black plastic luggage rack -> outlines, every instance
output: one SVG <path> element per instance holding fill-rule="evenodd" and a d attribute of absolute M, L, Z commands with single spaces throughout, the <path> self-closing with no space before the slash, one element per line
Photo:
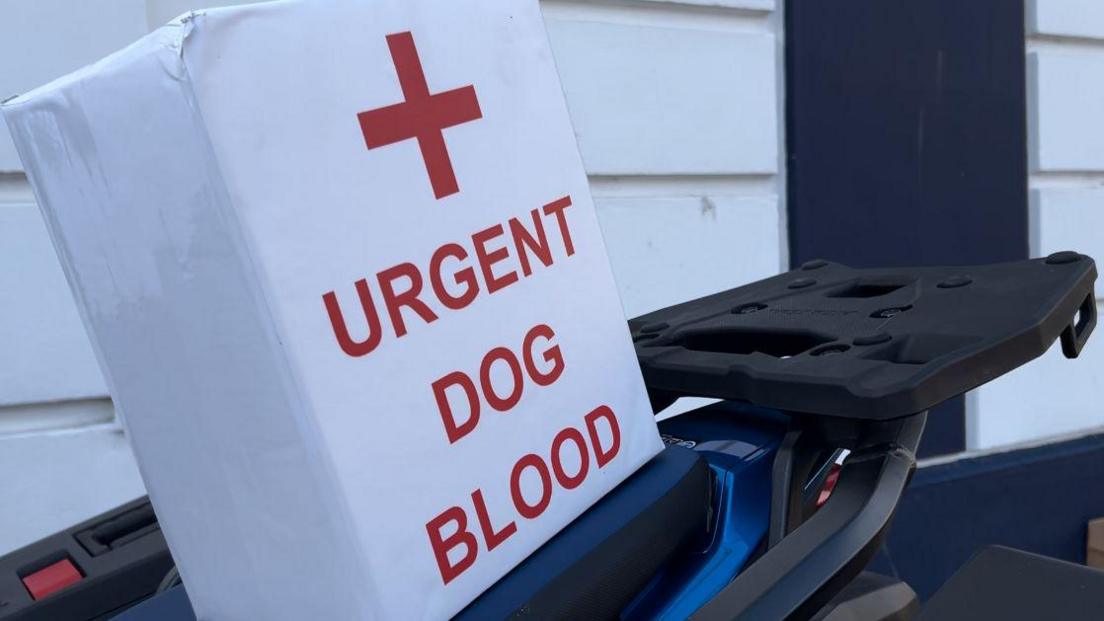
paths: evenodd
<path fill-rule="evenodd" d="M 1061 252 L 1042 259 L 982 266 L 899 269 L 855 269 L 825 261 L 811 261 L 788 273 L 646 315 L 629 322 L 643 374 L 657 411 L 682 395 L 735 399 L 786 411 L 871 420 L 887 420 L 920 412 L 993 379 L 1044 353 L 1060 335 L 1065 355 L 1075 358 L 1095 325 L 1096 311 L 1093 289 L 1096 271 L 1092 258 L 1072 252 Z"/>
<path fill-rule="evenodd" d="M 790 416 L 790 426 L 773 462 L 767 551 L 693 616 L 699 620 L 812 618 L 862 570 L 880 544 L 916 465 L 916 454 L 929 408 L 989 381 L 1043 354 L 1060 337 L 1066 357 L 1077 357 L 1096 325 L 1095 265 L 1091 257 L 1063 251 L 1041 259 L 983 266 L 898 269 L 854 269 L 819 259 L 788 273 L 646 315 L 629 323 L 653 408 L 658 412 L 681 396 L 716 397 L 786 411 Z M 850 450 L 828 503 L 818 510 L 813 501 L 821 475 L 843 449 Z"/>

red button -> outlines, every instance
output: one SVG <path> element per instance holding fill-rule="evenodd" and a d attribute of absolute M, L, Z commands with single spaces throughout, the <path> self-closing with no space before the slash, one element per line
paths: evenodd
<path fill-rule="evenodd" d="M 35 600 L 39 600 L 59 590 L 78 582 L 82 579 L 82 575 L 69 559 L 64 559 L 22 578 L 22 582 Z"/>

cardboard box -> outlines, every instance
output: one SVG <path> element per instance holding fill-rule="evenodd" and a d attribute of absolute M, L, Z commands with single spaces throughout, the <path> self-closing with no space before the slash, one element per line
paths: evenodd
<path fill-rule="evenodd" d="M 189 14 L 105 60 L 6 103 L 3 109 L 135 451 L 142 474 L 199 619 L 296 619 L 443 618 L 456 612 L 661 449 L 611 275 L 537 1 L 343 1 L 277 2 Z"/>
<path fill-rule="evenodd" d="M 1087 546 L 1086 565 L 1104 570 L 1104 518 L 1099 518 L 1089 522 L 1088 527 Z"/>

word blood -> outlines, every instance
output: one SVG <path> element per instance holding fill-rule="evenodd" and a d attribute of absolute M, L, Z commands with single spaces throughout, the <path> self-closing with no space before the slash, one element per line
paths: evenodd
<path fill-rule="evenodd" d="M 532 453 L 522 456 L 514 465 L 509 476 L 508 487 L 512 507 L 518 516 L 526 520 L 535 520 L 545 512 L 551 503 L 555 487 L 570 491 L 582 484 L 592 467 L 602 468 L 616 456 L 620 449 L 621 437 L 617 419 L 612 409 L 604 405 L 598 407 L 585 416 L 583 421 L 586 435 L 580 429 L 570 426 L 557 433 L 552 442 L 548 458 Z M 469 508 L 456 505 L 448 508 L 426 524 L 429 541 L 443 581 L 446 585 L 474 564 L 482 546 L 489 553 L 519 531 L 517 519 L 500 522 L 491 517 L 481 488 L 469 494 L 478 530 L 472 529 Z M 531 472 L 536 475 L 539 484 L 537 493 L 527 498 L 523 490 L 522 478 Z M 577 456 L 578 462 L 570 473 L 564 455 Z M 609 434 L 602 434 L 603 427 Z M 603 443 L 603 435 L 609 436 Z"/>

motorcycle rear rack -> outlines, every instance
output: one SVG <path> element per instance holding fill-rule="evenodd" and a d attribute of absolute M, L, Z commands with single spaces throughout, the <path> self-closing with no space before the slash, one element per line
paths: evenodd
<path fill-rule="evenodd" d="M 1074 252 L 1060 252 L 1041 259 L 981 266 L 874 269 L 855 269 L 825 261 L 811 261 L 788 273 L 648 314 L 629 322 L 637 354 L 656 411 L 684 395 L 738 400 L 790 412 L 869 420 L 887 420 L 918 413 L 987 382 L 1043 354 L 1059 336 L 1066 356 L 1076 357 L 1095 326 L 1094 260 Z"/>
<path fill-rule="evenodd" d="M 789 273 L 646 315 L 629 322 L 652 405 L 657 412 L 681 396 L 717 397 L 790 412 L 790 428 L 773 463 L 771 508 L 766 552 L 692 617 L 701 621 L 772 618 L 809 619 L 862 570 L 883 539 L 916 464 L 916 452 L 930 407 L 989 381 L 1043 354 L 1060 337 L 1065 356 L 1077 357 L 1096 325 L 1095 265 L 1091 257 L 1064 251 L 1042 259 L 983 266 L 900 269 L 854 269 L 818 259 Z M 851 450 L 828 502 L 819 510 L 808 501 L 809 480 L 843 448 Z"/>

